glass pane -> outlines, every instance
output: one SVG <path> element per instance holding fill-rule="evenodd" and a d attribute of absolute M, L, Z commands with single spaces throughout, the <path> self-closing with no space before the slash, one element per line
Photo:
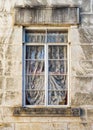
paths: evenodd
<path fill-rule="evenodd" d="M 26 91 L 26 105 L 44 105 L 45 100 L 45 96 L 44 93 L 46 92 L 42 91 Z"/>
<path fill-rule="evenodd" d="M 67 33 L 62 33 L 56 32 L 58 33 L 48 33 L 47 36 L 47 42 L 50 43 L 66 43 L 67 41 Z"/>
<path fill-rule="evenodd" d="M 44 70 L 45 66 L 44 68 L 44 62 L 43 61 L 39 61 L 29 60 L 31 61 L 26 61 L 26 74 L 44 74 Z"/>
<path fill-rule="evenodd" d="M 66 105 L 67 103 L 67 76 L 57 75 L 52 75 L 50 76 L 49 77 L 48 92 L 48 101 L 49 105 Z"/>
<path fill-rule="evenodd" d="M 67 59 L 67 46 L 63 45 L 65 46 L 62 46 L 50 45 L 48 49 L 48 53 L 49 59 Z"/>
<path fill-rule="evenodd" d="M 49 76 L 49 80 L 48 89 L 51 90 L 64 90 L 62 89 L 66 90 L 65 89 L 67 90 L 67 76 L 57 75 L 51 75 Z"/>
<path fill-rule="evenodd" d="M 35 32 L 37 33 L 31 32 L 27 32 L 25 36 L 25 42 L 32 43 L 45 43 L 45 34 L 43 33 Z"/>
<path fill-rule="evenodd" d="M 45 100 L 44 92 L 45 94 L 44 89 L 44 76 L 37 75 L 33 75 L 31 76 L 26 76 L 26 102 L 29 106 L 29 104 L 32 105 L 40 105 L 44 104 L 44 98 Z"/>
<path fill-rule="evenodd" d="M 44 88 L 44 76 L 40 75 L 29 75 L 31 76 L 26 76 L 26 84 L 25 82 L 26 86 L 26 89 L 31 89 L 34 90 L 32 89 L 43 90 Z"/>
<path fill-rule="evenodd" d="M 26 46 L 26 59 L 44 59 L 44 46 Z"/>
<path fill-rule="evenodd" d="M 49 95 L 48 96 L 49 100 L 48 104 L 51 105 L 67 105 L 67 91 L 49 91 Z"/>
<path fill-rule="evenodd" d="M 55 74 L 67 74 L 67 61 L 61 60 L 49 60 L 49 74 L 52 74 L 50 73 Z"/>

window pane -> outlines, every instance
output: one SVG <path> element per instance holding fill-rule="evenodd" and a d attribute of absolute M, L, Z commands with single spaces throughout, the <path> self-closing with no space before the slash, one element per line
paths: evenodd
<path fill-rule="evenodd" d="M 26 46 L 26 59 L 44 59 L 44 47 L 42 46 Z"/>
<path fill-rule="evenodd" d="M 49 82 L 48 86 L 49 84 L 48 89 L 55 90 L 60 90 L 67 89 L 67 76 L 59 75 L 50 75 L 49 78 Z"/>
<path fill-rule="evenodd" d="M 43 33 L 38 32 L 34 33 L 36 32 L 28 32 L 30 31 L 26 32 L 25 38 L 25 42 L 32 43 L 45 43 L 45 33 L 41 32 Z"/>
<path fill-rule="evenodd" d="M 45 69 L 44 65 L 44 61 L 39 61 L 29 60 L 31 61 L 26 61 L 26 74 L 44 74 L 44 67 Z"/>
<path fill-rule="evenodd" d="M 40 90 L 41 91 L 26 91 L 26 105 L 44 105 L 45 99 L 45 92 Z"/>
<path fill-rule="evenodd" d="M 48 33 L 47 36 L 47 42 L 50 43 L 66 43 L 67 41 L 67 33 L 61 33 L 57 32 L 59 33 Z"/>
<path fill-rule="evenodd" d="M 49 59 L 67 59 L 67 46 L 63 45 L 65 46 L 62 46 L 50 45 L 48 51 L 48 55 Z"/>
<path fill-rule="evenodd" d="M 26 84 L 25 82 L 26 86 L 26 103 L 32 105 L 39 105 L 44 104 L 44 101 L 45 97 L 44 94 L 45 96 L 44 92 L 45 94 L 44 89 L 45 89 L 44 86 L 44 79 L 45 81 L 44 76 L 37 75 L 33 75 L 31 76 L 26 76 Z"/>
<path fill-rule="evenodd" d="M 49 82 L 48 86 L 49 84 L 48 89 L 48 98 L 49 102 L 48 100 L 50 106 L 51 105 L 64 105 L 62 104 L 66 105 L 67 100 L 66 102 L 67 98 L 66 100 L 67 96 L 66 98 L 67 94 L 67 76 L 57 75 L 53 75 L 49 76 Z"/>
<path fill-rule="evenodd" d="M 48 101 L 49 105 L 67 105 L 67 91 L 49 91 L 49 96 L 48 94 L 49 102 Z"/>
<path fill-rule="evenodd" d="M 49 74 L 53 73 L 52 74 L 54 73 L 55 74 L 67 74 L 67 61 L 61 60 L 49 60 Z"/>

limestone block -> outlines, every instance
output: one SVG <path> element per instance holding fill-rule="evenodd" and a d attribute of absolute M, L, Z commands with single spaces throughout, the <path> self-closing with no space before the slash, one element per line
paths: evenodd
<path fill-rule="evenodd" d="M 67 130 L 68 128 L 67 127 L 67 123 L 53 123 L 52 121 L 51 125 L 50 129 L 51 128 L 50 130 Z M 45 130 L 47 130 L 46 128 Z"/>
<path fill-rule="evenodd" d="M 82 93 L 82 91 L 80 92 L 75 93 L 75 95 L 71 100 L 71 105 L 77 106 L 82 105 L 93 105 L 93 93 L 92 92 L 88 93 Z"/>
<path fill-rule="evenodd" d="M 5 75 L 11 75 L 9 74 L 14 75 L 22 75 L 22 46 L 15 46 L 11 45 L 7 46 L 6 44 L 5 59 L 6 57 L 5 64 Z"/>
<path fill-rule="evenodd" d="M 73 122 L 74 119 L 74 122 L 80 122 L 81 120 L 78 116 L 77 118 L 75 117 L 52 117 L 51 120 L 51 122 L 58 122 L 60 124 L 64 122 L 64 123 Z"/>
<path fill-rule="evenodd" d="M 61 8 L 16 8 L 15 11 L 15 19 L 14 24 L 17 25 L 21 25 L 26 26 L 36 24 L 57 24 L 55 23 L 62 24 L 77 24 L 79 23 L 79 19 L 78 16 L 79 12 L 78 8 L 74 7 L 75 8 L 67 7 L 63 8 L 65 7 Z"/>
<path fill-rule="evenodd" d="M 0 30 L 0 43 L 3 48 L 5 48 L 5 45 L 11 43 L 10 41 L 12 33 L 13 33 L 13 28 L 11 27 L 7 27 L 5 24 L 3 27 L 1 23 Z M 2 30 L 2 31 L 1 32 L 1 30 Z"/>
<path fill-rule="evenodd" d="M 3 70 L 4 70 L 3 66 L 3 62 L 4 61 L 0 60 L 0 75 L 3 75 Z"/>
<path fill-rule="evenodd" d="M 73 26 L 73 27 L 70 28 L 68 34 L 69 41 L 71 44 L 71 46 L 75 44 L 75 45 L 80 43 L 79 35 L 79 31 L 78 28 Z"/>
<path fill-rule="evenodd" d="M 3 44 L 2 46 L 0 42 L 0 60 L 2 60 L 4 56 L 3 54 L 4 52 L 4 47 Z"/>
<path fill-rule="evenodd" d="M 90 12 L 91 10 L 91 0 L 73 0 L 73 2 L 74 4 L 79 6 L 80 8 L 81 6 L 81 12 Z"/>
<path fill-rule="evenodd" d="M 17 124 L 15 123 L 22 124 L 20 123 L 26 124 L 31 123 L 30 119 L 32 118 L 28 117 L 23 117 L 25 118 L 21 117 L 17 117 L 13 116 L 9 115 L 11 116 L 7 115 L 6 117 L 5 113 L 3 117 L 3 122 L 12 123 L 10 122 Z M 23 127 L 22 126 L 22 128 L 23 128 Z"/>
<path fill-rule="evenodd" d="M 0 107 L 0 122 L 3 122 L 3 109 L 4 108 Z"/>
<path fill-rule="evenodd" d="M 88 108 L 87 111 L 87 120 L 91 122 L 93 122 L 93 108 Z"/>
<path fill-rule="evenodd" d="M 93 14 L 82 14 L 81 17 L 81 25 L 84 26 L 92 26 L 93 24 Z"/>
<path fill-rule="evenodd" d="M 7 75 L 16 76 L 22 76 L 22 62 L 20 61 L 6 61 L 5 66 L 5 75 L 6 75 L 9 76 Z M 20 55 L 20 57 L 21 57 L 21 56 Z"/>
<path fill-rule="evenodd" d="M 2 108 L 3 110 L 3 116 L 8 118 L 9 116 L 13 116 L 14 107 L 4 107 Z"/>
<path fill-rule="evenodd" d="M 5 1 L 4 0 L 0 1 L 0 11 L 6 12 L 10 13 L 14 7 L 15 6 L 30 6 L 45 5 L 51 5 L 49 6 L 54 5 L 68 5 L 66 4 L 72 5 L 77 2 L 75 0 L 73 3 L 73 0 L 63 0 L 65 1 L 59 0 L 18 0 L 20 1 L 16 0 L 9 0 Z"/>
<path fill-rule="evenodd" d="M 0 105 L 2 105 L 3 101 L 3 94 L 4 93 L 0 92 Z"/>
<path fill-rule="evenodd" d="M 5 58 L 9 60 L 9 59 L 12 60 L 16 59 L 16 61 L 20 59 L 22 60 L 22 45 L 17 46 L 19 45 L 6 45 L 5 50 Z"/>
<path fill-rule="evenodd" d="M 32 6 L 36 5 L 34 6 L 39 5 L 51 5 L 49 6 L 54 5 L 67 5 L 68 2 L 69 5 L 74 3 L 73 2 L 72 0 L 63 0 L 65 1 L 57 0 L 24 0 L 23 2 L 21 1 L 20 3 L 16 3 L 16 5 L 25 6 Z"/>
<path fill-rule="evenodd" d="M 0 27 L 4 28 L 6 28 L 4 27 L 9 28 L 13 26 L 13 18 L 12 14 L 10 14 L 6 12 L 0 12 Z"/>
<path fill-rule="evenodd" d="M 73 80 L 74 92 L 81 92 L 82 91 L 84 93 L 89 93 L 93 91 L 93 84 L 92 86 L 93 82 L 93 77 L 75 77 L 74 82 Z"/>
<path fill-rule="evenodd" d="M 86 28 L 82 27 L 84 28 L 79 28 L 79 32 L 80 40 L 81 43 L 93 43 L 93 28 Z"/>
<path fill-rule="evenodd" d="M 68 128 L 70 130 L 93 130 L 91 128 L 91 124 L 83 123 L 69 123 Z"/>
<path fill-rule="evenodd" d="M 14 26 L 13 29 L 10 40 L 9 44 L 22 45 L 22 31 L 23 31 L 22 27 Z"/>
<path fill-rule="evenodd" d="M 78 118 L 74 117 L 31 117 L 30 122 L 35 123 L 47 123 L 45 122 L 49 123 L 53 122 L 54 123 L 63 124 L 64 121 L 65 125 L 66 125 L 67 122 L 73 122 L 74 119 L 74 122 L 80 122 L 81 120 L 81 119 L 77 117 Z"/>
<path fill-rule="evenodd" d="M 84 93 L 86 93 L 86 94 L 88 96 L 89 93 L 91 93 L 93 91 L 93 77 L 73 77 L 70 79 L 71 89 L 70 89 L 71 91 L 70 91 L 70 94 L 71 94 L 71 101 L 73 99 L 73 101 L 77 103 L 77 101 L 74 100 L 78 100 L 78 103 L 81 104 L 82 101 L 81 101 L 82 99 L 81 98 L 83 98 L 83 97 L 80 97 L 81 100 L 78 100 L 78 97 L 76 97 L 77 93 L 81 93 L 82 96 L 83 96 Z M 87 97 L 84 97 L 85 99 L 84 100 L 86 100 L 87 103 L 87 99 L 86 99 Z M 83 101 L 83 102 L 85 102 Z M 80 103 L 79 102 L 80 102 Z"/>
<path fill-rule="evenodd" d="M 22 93 L 17 92 L 19 91 L 10 92 L 12 91 L 7 91 L 5 94 L 5 106 L 13 106 L 11 107 L 16 106 L 22 106 Z"/>
<path fill-rule="evenodd" d="M 22 90 L 22 76 L 17 76 L 13 77 L 7 77 L 6 80 L 6 91 L 17 91 L 21 92 Z"/>
<path fill-rule="evenodd" d="M 16 130 L 38 130 L 36 129 L 41 130 L 67 130 L 67 123 L 54 123 L 56 122 L 52 123 L 54 122 L 49 123 L 45 122 L 47 123 L 32 123 L 26 124 L 28 123 L 24 124 L 23 123 L 19 124 L 16 124 L 15 129 Z"/>
<path fill-rule="evenodd" d="M 32 128 L 30 122 L 29 124 L 27 123 L 22 124 L 24 123 L 19 123 L 21 124 L 16 124 L 15 126 L 15 130 L 36 130 Z M 36 129 L 40 130 L 37 126 L 37 124 L 34 125 L 36 125 Z"/>
<path fill-rule="evenodd" d="M 82 76 L 93 75 L 93 61 L 92 63 L 93 57 L 93 48 L 92 47 L 93 45 L 88 45 L 90 44 L 84 45 L 80 45 L 76 44 L 78 45 L 73 45 L 69 48 L 71 48 L 71 61 L 70 59 L 71 67 L 71 76 L 76 76 L 74 75 Z"/>
<path fill-rule="evenodd" d="M 53 117 L 31 117 L 30 120 L 30 122 L 35 123 L 46 123 L 44 122 L 50 123 L 52 121 Z M 59 118 L 60 118 L 60 117 L 59 116 Z M 58 121 L 58 120 L 57 119 L 57 121 Z"/>
<path fill-rule="evenodd" d="M 4 85 L 5 79 L 5 77 L 0 77 L 0 90 L 3 90 L 5 86 L 4 87 L 5 83 Z"/>
<path fill-rule="evenodd" d="M 14 130 L 14 124 L 1 123 L 0 124 L 0 130 Z"/>
<path fill-rule="evenodd" d="M 9 44 L 9 45 L 15 44 L 15 45 L 22 45 L 22 27 L 12 26 L 12 27 L 7 27 L 7 26 L 4 26 L 4 27 L 1 26 L 0 28 L 0 30 L 2 30 L 2 31 L 0 31 L 0 44 Z M 4 45 L 1 45 L 0 47 L 4 46 Z M 5 47 L 6 47 L 6 46 Z"/>
<path fill-rule="evenodd" d="M 71 76 L 77 76 L 88 77 L 86 76 L 91 77 L 93 76 L 93 65 L 92 58 L 90 59 L 90 57 L 87 56 L 88 58 L 89 59 L 91 60 L 80 60 L 77 59 L 77 61 L 75 60 L 71 61 Z"/>

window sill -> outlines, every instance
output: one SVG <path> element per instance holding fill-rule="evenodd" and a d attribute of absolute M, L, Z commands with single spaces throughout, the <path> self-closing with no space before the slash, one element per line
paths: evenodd
<path fill-rule="evenodd" d="M 70 108 L 72 107 L 66 108 L 30 108 L 18 107 L 14 109 L 14 111 L 13 115 L 15 116 L 30 117 L 80 117 L 81 113 L 81 108 Z"/>

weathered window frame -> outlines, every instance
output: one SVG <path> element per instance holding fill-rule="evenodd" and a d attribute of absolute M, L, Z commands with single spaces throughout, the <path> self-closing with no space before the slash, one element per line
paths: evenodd
<path fill-rule="evenodd" d="M 58 44 L 63 46 L 66 45 L 67 47 L 67 61 L 68 75 L 67 73 L 68 77 L 68 87 L 67 85 L 68 91 L 67 89 L 68 93 L 67 91 L 68 94 L 67 99 L 67 104 L 65 105 L 47 105 L 49 104 L 41 105 L 26 105 L 25 100 L 25 94 L 24 89 L 25 91 L 25 76 L 24 78 L 25 73 L 24 75 L 25 71 L 24 72 L 25 68 L 25 64 L 24 60 L 25 62 L 24 57 L 26 52 L 25 51 L 25 47 L 27 44 L 31 44 L 29 43 L 25 43 L 25 30 L 29 30 L 27 29 L 32 30 L 53 30 L 53 31 L 57 30 L 62 31 L 66 30 L 69 35 L 68 30 L 70 28 L 60 27 L 27 27 L 29 28 L 25 27 L 27 28 L 23 29 L 23 107 L 31 107 L 31 108 L 35 107 L 33 108 L 37 107 L 41 108 L 42 107 L 53 107 L 51 108 L 58 107 L 56 108 L 63 107 L 61 108 L 65 107 L 69 107 L 70 105 L 70 97 L 69 90 L 70 86 L 69 88 L 70 84 L 69 82 L 70 74 L 69 76 L 70 67 L 69 56 L 70 58 L 69 53 L 70 55 L 69 48 L 69 36 L 68 38 L 68 42 L 66 43 L 62 43 Z M 49 74 L 46 73 L 45 75 L 47 76 Z M 36 45 L 34 44 L 30 43 L 33 45 Z M 53 44 L 56 45 L 55 44 L 57 45 L 57 43 Z M 45 69 L 49 69 L 47 68 L 49 67 L 45 68 Z M 53 43 L 50 44 L 52 45 Z"/>

